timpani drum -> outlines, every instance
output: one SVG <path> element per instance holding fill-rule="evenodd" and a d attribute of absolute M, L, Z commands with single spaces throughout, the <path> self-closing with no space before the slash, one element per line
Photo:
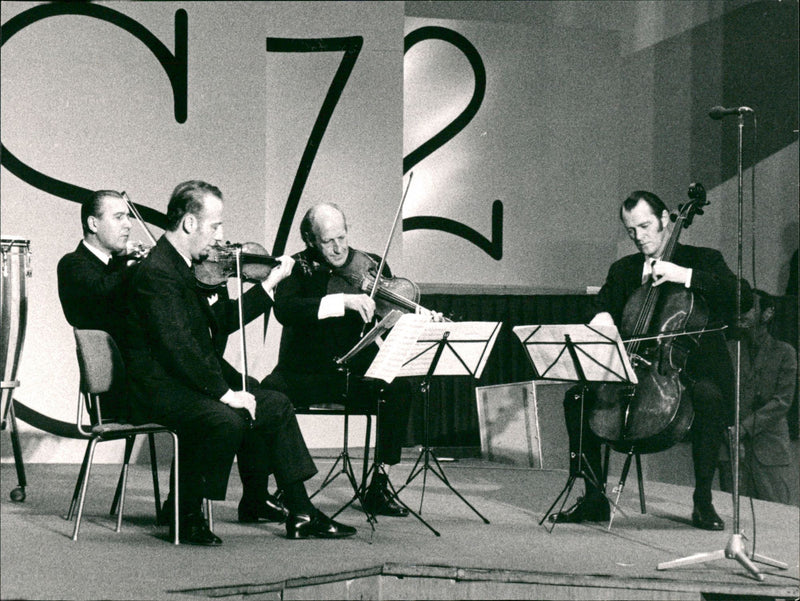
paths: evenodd
<path fill-rule="evenodd" d="M 10 493 L 12 500 L 23 501 L 25 497 L 24 489 L 25 479 L 13 405 L 13 390 L 20 385 L 16 378 L 19 361 L 23 346 L 27 322 L 27 280 L 31 275 L 30 242 L 24 238 L 3 236 L 0 240 L 0 374 L 0 408 L 2 406 L 3 428 L 10 424 L 15 458 L 20 485 Z"/>

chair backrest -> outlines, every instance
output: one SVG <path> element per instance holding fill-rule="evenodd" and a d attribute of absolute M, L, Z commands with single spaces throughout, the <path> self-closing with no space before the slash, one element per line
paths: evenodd
<path fill-rule="evenodd" d="M 81 378 L 81 391 L 85 394 L 97 395 L 110 391 L 124 382 L 125 370 L 121 354 L 115 342 L 107 332 L 99 330 L 86 330 L 74 328 L 74 332 Z"/>
<path fill-rule="evenodd" d="M 104 331 L 79 329 L 75 328 L 74 332 L 80 373 L 80 391 L 85 401 L 85 407 L 93 426 L 111 421 L 127 421 L 128 415 L 125 403 L 125 368 L 121 353 L 112 337 Z M 82 434 L 89 435 L 82 427 L 84 404 L 78 402 L 77 427 Z M 101 410 L 101 398 L 105 407 Z"/>

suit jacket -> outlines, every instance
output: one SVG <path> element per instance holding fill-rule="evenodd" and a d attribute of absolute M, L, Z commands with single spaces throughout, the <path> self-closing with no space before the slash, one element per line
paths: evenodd
<path fill-rule="evenodd" d="M 81 329 L 98 329 L 108 332 L 118 342 L 121 335 L 125 289 L 137 265 L 128 266 L 126 260 L 113 258 L 107 266 L 81 242 L 74 251 L 62 257 L 57 268 L 59 297 L 65 317 L 72 326 Z"/>
<path fill-rule="evenodd" d="M 704 298 L 709 310 L 708 328 L 732 324 L 735 318 L 736 306 L 736 277 L 727 266 L 721 254 L 713 249 L 678 244 L 672 258 L 672 263 L 693 269 L 690 290 Z M 720 333 L 709 333 L 701 337 L 700 347 L 692 352 L 686 366 L 686 374 L 695 379 L 708 379 L 717 384 L 728 406 L 734 397 L 735 375 L 726 347 L 724 335 Z M 628 299 L 640 287 L 645 255 L 637 253 L 622 258 L 611 265 L 605 283 L 596 297 L 595 311 L 609 311 L 618 327 L 622 321 L 623 310 Z M 747 283 L 743 281 L 741 286 L 746 287 Z"/>
<path fill-rule="evenodd" d="M 235 301 L 220 300 L 211 308 L 206 295 L 197 285 L 192 271 L 183 258 L 166 238 L 162 237 L 140 265 L 131 283 L 131 291 L 122 347 L 127 364 L 129 392 L 135 421 L 155 419 L 163 412 L 169 412 L 172 403 L 186 403 L 198 398 L 218 399 L 229 389 L 241 389 L 241 374 L 222 358 L 228 334 L 238 327 L 238 310 Z M 243 297 L 246 323 L 271 307 L 271 300 L 261 286 L 254 286 Z"/>
<path fill-rule="evenodd" d="M 758 347 L 754 350 L 747 341 L 742 340 L 740 394 L 740 433 L 743 441 L 761 465 L 788 465 L 790 456 L 787 417 L 787 413 L 793 400 L 797 378 L 797 363 L 793 347 L 767 334 Z M 736 341 L 730 341 L 729 348 L 732 358 L 736 356 Z"/>
<path fill-rule="evenodd" d="M 279 283 L 276 288 L 274 310 L 275 317 L 283 326 L 277 370 L 304 374 L 335 373 L 337 369 L 334 360 L 348 352 L 358 340 L 363 326 L 360 316 L 355 311 L 346 311 L 344 316 L 319 320 L 318 315 L 321 299 L 330 292 L 329 287 L 334 271 L 316 260 L 313 253 L 307 249 L 293 256 L 296 261 L 291 275 Z M 360 375 L 364 373 L 378 351 L 374 345 L 359 354 L 350 365 L 352 372 Z M 385 266 L 383 274 L 391 277 L 389 267 Z M 352 248 L 347 262 L 353 258 Z M 370 254 L 379 263 L 380 257 Z M 354 289 L 344 291 L 355 293 L 360 292 Z"/>

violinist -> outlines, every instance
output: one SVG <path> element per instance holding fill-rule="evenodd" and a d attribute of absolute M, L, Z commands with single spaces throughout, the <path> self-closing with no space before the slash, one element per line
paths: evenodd
<path fill-rule="evenodd" d="M 177 185 L 168 203 L 166 232 L 141 263 L 130 283 L 124 334 L 120 341 L 128 373 L 128 390 L 134 423 L 158 422 L 176 431 L 180 438 L 179 505 L 180 542 L 215 547 L 223 542 L 210 530 L 201 512 L 202 499 L 224 499 L 233 459 L 236 453 L 243 486 L 242 504 L 252 505 L 258 511 L 266 497 L 266 476 L 273 471 L 288 511 L 285 528 L 287 539 L 338 538 L 354 535 L 356 529 L 336 522 L 319 512 L 310 501 L 303 483 L 317 471 L 300 432 L 290 401 L 281 393 L 258 386 L 242 390 L 242 375 L 223 359 L 221 337 L 227 335 L 204 295 L 199 292 L 191 265 L 201 261 L 222 238 L 223 197 L 219 189 L 202 181 L 190 181 Z M 264 282 L 269 288 L 288 274 L 291 262 L 283 261 Z M 257 291 L 249 296 L 262 303 L 265 290 Z"/>
<path fill-rule="evenodd" d="M 375 345 L 362 351 L 351 363 L 349 377 L 337 369 L 335 359 L 344 355 L 359 339 L 365 324 L 371 321 L 376 311 L 375 301 L 361 289 L 343 287 L 341 274 L 357 259 L 363 259 L 367 254 L 350 247 L 345 215 L 337 205 L 323 202 L 310 208 L 302 219 L 300 230 L 306 249 L 294 255 L 295 263 L 291 276 L 281 282 L 276 289 L 274 315 L 283 326 L 278 363 L 272 374 L 266 378 L 271 386 L 286 392 L 295 406 L 306 407 L 314 403 L 345 402 L 351 409 L 365 409 L 375 413 L 380 393 L 383 402 L 380 409 L 375 461 L 384 468 L 376 471 L 365 497 L 365 509 L 374 514 L 403 517 L 408 514 L 407 509 L 395 501 L 389 489 L 388 466 L 399 463 L 410 410 L 410 391 L 407 381 L 396 379 L 381 392 L 378 382 L 362 379 L 363 375 L 377 352 Z M 374 255 L 368 255 L 377 264 L 381 260 Z M 383 275 L 391 276 L 387 266 Z"/>
<path fill-rule="evenodd" d="M 626 304 L 635 291 L 645 283 L 660 286 L 668 282 L 683 286 L 705 299 L 709 310 L 708 329 L 735 322 L 737 280 L 718 251 L 710 248 L 678 244 L 669 262 L 661 259 L 670 236 L 670 214 L 662 200 L 650 191 L 634 191 L 621 205 L 619 215 L 625 230 L 639 251 L 614 262 L 597 297 L 592 325 L 620 325 Z M 723 530 L 724 523 L 715 510 L 712 501 L 712 483 L 725 427 L 732 424 L 735 394 L 735 375 L 722 333 L 718 331 L 701 335 L 699 347 L 690 354 L 685 370 L 682 374 L 694 409 L 694 419 L 690 432 L 695 483 L 691 521 L 694 527 L 709 530 Z M 586 494 L 570 509 L 550 515 L 550 520 L 556 522 L 604 521 L 609 519 L 609 503 L 604 494 L 600 456 L 601 441 L 590 429 L 586 417 L 595 399 L 591 388 L 583 394 L 584 422 L 581 428 L 581 389 L 575 386 L 565 395 L 564 406 L 570 449 L 570 469 L 577 474 L 578 454 L 582 430 L 582 449 L 590 474 L 596 475 L 595 483 L 585 478 Z M 747 283 L 742 281 L 743 296 L 750 293 Z"/>
<path fill-rule="evenodd" d="M 57 265 L 58 292 L 63 312 L 69 324 L 75 328 L 104 330 L 116 340 L 120 337 L 122 300 L 126 285 L 134 271 L 137 261 L 131 259 L 137 245 L 129 240 L 131 222 L 127 203 L 118 192 L 110 190 L 99 190 L 90 194 L 81 205 L 81 218 L 83 237 L 75 250 L 63 256 Z M 102 398 L 104 414 L 121 418 L 127 417 L 127 411 L 123 399 L 123 391 L 113 391 Z"/>

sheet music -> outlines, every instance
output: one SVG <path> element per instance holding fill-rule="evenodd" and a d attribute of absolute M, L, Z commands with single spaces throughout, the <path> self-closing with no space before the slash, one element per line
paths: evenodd
<path fill-rule="evenodd" d="M 579 381 L 580 377 L 565 343 L 565 335 L 569 335 L 587 381 L 598 382 L 630 382 L 634 384 L 638 382 L 616 326 L 591 326 L 583 324 L 563 324 L 561 325 L 545 325 L 515 326 L 513 330 L 525 347 L 538 378 L 554 380 Z"/>
<path fill-rule="evenodd" d="M 387 337 L 373 363 L 364 376 L 390 382 L 396 377 L 418 376 L 427 374 L 441 340 L 447 331 L 448 337 L 433 375 L 468 375 L 479 379 L 500 330 L 501 322 L 432 322 L 425 315 L 404 314 Z"/>

